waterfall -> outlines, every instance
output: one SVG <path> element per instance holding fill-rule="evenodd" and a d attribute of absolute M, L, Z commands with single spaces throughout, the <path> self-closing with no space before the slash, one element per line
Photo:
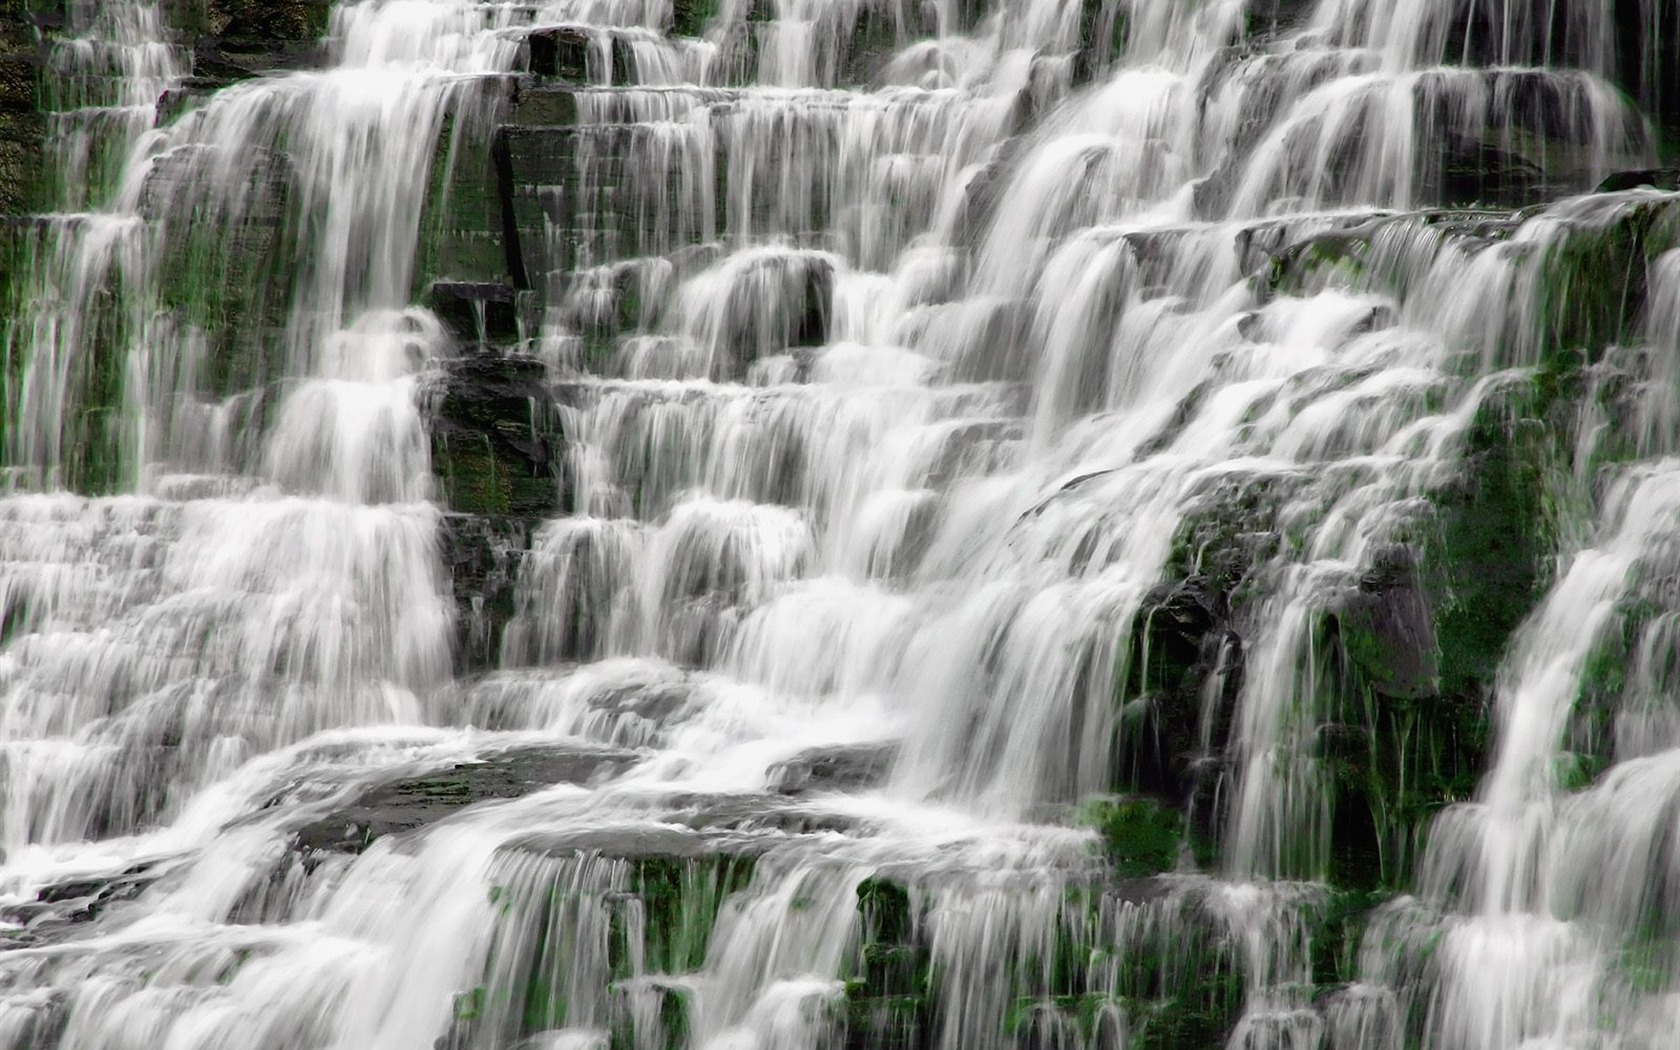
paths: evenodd
<path fill-rule="evenodd" d="M 22 0 L 0 41 L 0 159 L 31 215 L 0 216 L 0 383 L 0 1050 L 529 1050 L 1647 1050 L 1672 1041 L 1680 976 L 1680 705 L 1680 183 L 1664 162 L 1680 129 L 1680 62 L 1668 0 L 1581 3 L 1178 0 Z"/>

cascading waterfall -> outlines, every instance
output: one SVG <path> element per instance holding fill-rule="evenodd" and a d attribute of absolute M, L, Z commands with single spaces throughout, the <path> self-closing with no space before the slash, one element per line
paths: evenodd
<path fill-rule="evenodd" d="M 48 213 L 11 221 L 0 550 L 0 1050 L 307 1048 L 1290 1050 L 1483 1050 L 1667 1046 L 1676 1010 L 1680 471 L 1680 193 L 1660 163 L 1679 95 L 1673 5 L 1065 0 L 622 0 L 111 3 L 41 13 L 37 101 L 50 114 Z M 275 70 L 238 67 L 241 46 L 295 17 L 301 38 Z"/>

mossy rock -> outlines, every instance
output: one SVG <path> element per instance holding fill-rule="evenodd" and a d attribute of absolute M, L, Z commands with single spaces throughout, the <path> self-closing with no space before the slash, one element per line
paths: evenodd
<path fill-rule="evenodd" d="M 1559 433 L 1549 422 L 1555 393 L 1546 381 L 1514 382 L 1491 394 L 1479 407 L 1465 440 L 1465 455 L 1457 481 L 1431 494 L 1436 526 L 1425 535 L 1423 572 L 1426 589 L 1437 595 L 1435 633 L 1440 649 L 1441 694 L 1462 695 L 1485 689 L 1491 683 L 1512 632 L 1533 607 L 1544 584 L 1556 530 L 1550 479 L 1557 467 Z"/>
<path fill-rule="evenodd" d="M 430 418 L 434 468 L 444 504 L 453 511 L 482 517 L 546 517 L 561 507 L 561 491 L 558 423 L 547 409 L 552 400 L 541 382 L 543 371 L 539 361 L 484 352 L 450 361 Z"/>
<path fill-rule="evenodd" d="M 1180 803 L 1189 798 L 1203 778 L 1218 773 L 1213 764 L 1201 763 L 1203 701 L 1207 689 L 1216 688 L 1220 698 L 1207 741 L 1214 755 L 1223 750 L 1243 676 L 1240 612 L 1252 593 L 1254 571 L 1280 551 L 1283 538 L 1275 526 L 1278 512 L 1297 482 L 1289 477 L 1258 474 L 1222 478 L 1192 497 L 1165 568 L 1166 580 L 1144 597 L 1123 649 L 1115 654 L 1119 745 L 1111 791 L 1144 793 Z"/>
<path fill-rule="evenodd" d="M 479 802 L 517 798 L 559 783 L 587 783 L 622 770 L 639 758 L 633 751 L 584 745 L 566 745 L 512 750 L 368 788 L 353 802 L 305 826 L 294 835 L 295 848 L 305 853 L 358 854 L 383 837 L 420 830 L 455 812 Z"/>
<path fill-rule="evenodd" d="M 1348 983 L 1360 978 L 1358 956 L 1364 933 L 1374 912 L 1394 896 L 1389 890 L 1349 890 L 1332 888 L 1325 896 L 1321 905 L 1314 909 L 1308 919 L 1310 931 L 1313 980 L 1320 988 Z"/>
<path fill-rule="evenodd" d="M 1538 420 L 1552 409 L 1554 392 L 1547 383 L 1516 378 L 1484 399 L 1466 435 L 1463 461 L 1455 479 L 1431 492 L 1428 514 L 1416 523 L 1410 543 L 1378 550 L 1352 598 L 1326 616 L 1318 649 L 1326 662 L 1321 676 L 1336 693 L 1334 721 L 1320 730 L 1336 793 L 1332 833 L 1332 872 L 1338 885 L 1366 890 L 1402 884 L 1436 813 L 1444 806 L 1469 799 L 1487 762 L 1495 678 L 1511 638 L 1539 599 L 1555 541 L 1550 476 L 1556 470 L 1557 432 Z"/>
<path fill-rule="evenodd" d="M 1373 691 L 1385 697 L 1407 700 L 1436 695 L 1439 691 L 1439 655 L 1429 595 L 1421 583 L 1415 548 L 1395 543 L 1375 551 L 1370 566 L 1337 605 L 1332 617 L 1332 629 L 1343 654 Z"/>
<path fill-rule="evenodd" d="M 688 1031 L 688 1003 L 678 983 L 664 981 L 690 973 L 702 966 L 723 903 L 750 883 L 756 863 L 750 854 L 719 852 L 696 836 L 647 828 L 627 828 L 617 831 L 539 837 L 504 847 L 492 872 L 489 894 L 496 923 L 481 982 L 457 996 L 452 1024 L 442 1046 L 513 1045 L 544 1032 L 578 1024 L 580 1011 L 593 1011 L 595 1023 L 608 1022 L 612 1046 L 643 1045 L 634 1012 L 624 1008 L 628 981 L 657 982 L 662 993 L 654 1019 L 663 1038 L 681 1041 Z M 601 986 L 580 988 L 600 999 L 587 1005 L 570 1002 L 566 996 L 579 990 L 577 970 L 585 966 L 596 968 Z"/>
<path fill-rule="evenodd" d="M 1143 877 L 1172 871 L 1177 865 L 1186 834 L 1181 814 L 1151 799 L 1135 798 L 1097 800 L 1087 804 L 1080 815 L 1080 822 L 1094 828 L 1098 833 L 1102 856 L 1115 874 L 1125 878 Z"/>
<path fill-rule="evenodd" d="M 45 145 L 47 130 L 46 118 L 39 113 L 0 110 L 0 215 L 22 216 L 40 212 L 46 207 L 42 176 L 46 166 Z"/>
<path fill-rule="evenodd" d="M 1242 643 L 1230 620 L 1228 581 L 1197 573 L 1177 583 L 1160 585 L 1145 597 L 1129 638 L 1121 687 L 1118 764 L 1112 786 L 1115 791 L 1143 791 L 1179 802 L 1188 798 L 1197 785 L 1203 696 L 1216 675 L 1224 676 L 1216 683 L 1223 700 L 1211 733 L 1213 748 L 1220 749 L 1229 731 L 1228 716 L 1242 682 Z"/>
<path fill-rule="evenodd" d="M 212 36 L 271 41 L 307 42 L 315 40 L 326 33 L 332 0 L 203 0 L 201 28 Z"/>
<path fill-rule="evenodd" d="M 938 979 L 932 960 L 931 946 L 923 932 L 917 902 L 906 884 L 881 874 L 862 880 L 857 889 L 860 930 L 858 951 L 846 972 L 845 994 L 837 1020 L 844 1046 L 858 1050 L 885 1048 L 915 1050 L 932 1045 L 936 1028 Z"/>
<path fill-rule="evenodd" d="M 669 33 L 678 36 L 697 37 L 701 36 L 707 24 L 716 16 L 718 8 L 718 0 L 672 0 L 672 17 Z"/>
<path fill-rule="evenodd" d="M 1535 269 L 1536 299 L 1533 305 L 1536 346 L 1517 348 L 1531 356 L 1511 363 L 1534 366 L 1563 379 L 1587 364 L 1599 361 L 1607 347 L 1638 337 L 1645 312 L 1648 262 L 1680 242 L 1680 210 L 1670 197 L 1637 198 L 1613 210 L 1605 221 L 1573 223 L 1563 234 L 1524 262 Z"/>
<path fill-rule="evenodd" d="M 1081 0 L 1080 8 L 1077 50 L 1074 61 L 1073 80 L 1075 84 L 1086 83 L 1098 76 L 1119 56 L 1124 54 L 1129 30 L 1129 11 L 1116 0 Z"/>

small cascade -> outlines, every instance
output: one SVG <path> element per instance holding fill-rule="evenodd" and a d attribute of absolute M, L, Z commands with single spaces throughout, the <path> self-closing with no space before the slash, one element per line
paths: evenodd
<path fill-rule="evenodd" d="M 1590 5 L 1112 0 L 328 0 L 66 3 L 27 0 L 44 168 L 32 214 L 0 222 L 6 360 L 0 539 L 0 1049 L 781 1050 L 1648 1050 L 1675 1028 L 1675 712 L 1680 187 L 1661 163 L 1679 127 L 1667 0 Z"/>
<path fill-rule="evenodd" d="M 65 31 L 46 49 L 38 92 L 49 121 L 44 159 L 52 167 L 52 211 L 30 223 L 17 269 L 29 276 L 10 292 L 8 320 L 3 329 L 7 363 L 5 438 L 8 475 L 26 483 L 55 485 L 71 478 L 98 486 L 114 483 L 110 463 L 90 462 L 84 446 L 102 441 L 122 445 L 127 437 L 110 417 L 81 411 L 83 402 L 110 397 L 128 379 L 119 365 L 91 362 L 83 347 L 100 345 L 116 349 L 127 336 L 124 303 L 138 301 L 144 280 L 143 223 L 125 188 L 126 175 L 149 139 L 159 98 L 187 73 L 187 60 L 167 38 L 162 12 L 155 3 L 67 4 Z"/>

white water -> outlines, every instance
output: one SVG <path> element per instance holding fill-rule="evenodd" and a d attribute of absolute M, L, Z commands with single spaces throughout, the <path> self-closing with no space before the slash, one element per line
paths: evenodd
<path fill-rule="evenodd" d="M 1666 567 L 1673 529 L 1674 255 L 1653 266 L 1632 451 L 1602 477 L 1559 464 L 1547 497 L 1582 504 L 1548 593 L 1504 655 L 1490 762 L 1475 803 L 1440 817 L 1410 897 L 1380 913 L 1351 988 L 1317 997 L 1308 925 L 1329 896 L 1336 794 L 1320 728 L 1340 717 L 1322 627 L 1465 480 L 1477 428 L 1549 361 L 1550 260 L 1669 197 L 1649 190 L 1562 200 L 1491 247 L 1403 210 L 1438 202 L 1444 152 L 1491 149 L 1547 174 L 1526 189 L 1556 199 L 1653 157 L 1644 120 L 1608 81 L 1616 57 L 1607 14 L 1584 16 L 1554 53 L 1527 46 L 1537 24 L 1513 9 L 1484 53 L 1453 54 L 1459 4 L 1321 5 L 1277 36 L 1246 38 L 1242 3 L 1109 5 L 1126 38 L 1080 87 L 1080 6 L 1039 0 L 993 6 L 727 2 L 695 41 L 668 44 L 666 3 L 387 1 L 336 6 L 323 69 L 250 79 L 217 92 L 161 128 L 132 120 L 108 201 L 67 198 L 47 221 L 26 314 L 9 328 L 8 457 L 18 492 L 0 502 L 0 895 L 16 946 L 0 953 L 0 1047 L 545 1047 L 796 1049 L 837 1038 L 877 878 L 906 886 L 918 970 L 937 987 L 910 1030 L 943 1050 L 1019 1045 L 1117 1047 L 1160 1030 L 1130 959 L 1229 976 L 1216 1032 L 1232 1049 L 1429 1047 L 1658 1046 L 1677 1018 L 1659 935 L 1674 917 L 1666 826 L 1674 778 Z M 544 323 L 512 352 L 541 359 L 560 411 L 569 502 L 535 530 L 496 671 L 458 678 L 423 393 L 458 348 L 436 317 L 411 304 L 438 141 L 494 125 L 533 27 L 585 26 L 596 88 L 576 94 L 579 148 L 571 175 L 539 196 L 610 202 L 527 251 Z M 1145 890 L 1105 885 L 1079 805 L 1118 791 L 1142 733 L 1131 641 L 1158 585 L 1190 573 L 1196 526 L 1235 506 L 1255 524 L 1241 616 L 1187 720 L 1202 760 L 1181 802 L 1215 844 Z M 532 747 L 585 770 L 355 852 L 293 847 L 370 785 Z M 1614 702 L 1612 766 L 1584 791 L 1559 780 L 1582 682 L 1646 580 L 1629 675 Z M 136 2 L 66 31 L 122 44 L 123 104 L 135 110 L 186 71 L 151 6 Z M 1270 291 L 1266 252 L 1351 227 L 1373 250 Z M 786 791 L 801 755 L 839 747 L 886 770 L 864 787 Z M 137 895 L 71 928 L 50 888 L 128 873 Z M 898 46 L 847 88 L 853 31 L 888 26 Z M 669 869 L 683 885 L 675 920 L 647 880 Z M 601 337 L 634 288 L 630 330 Z"/>

